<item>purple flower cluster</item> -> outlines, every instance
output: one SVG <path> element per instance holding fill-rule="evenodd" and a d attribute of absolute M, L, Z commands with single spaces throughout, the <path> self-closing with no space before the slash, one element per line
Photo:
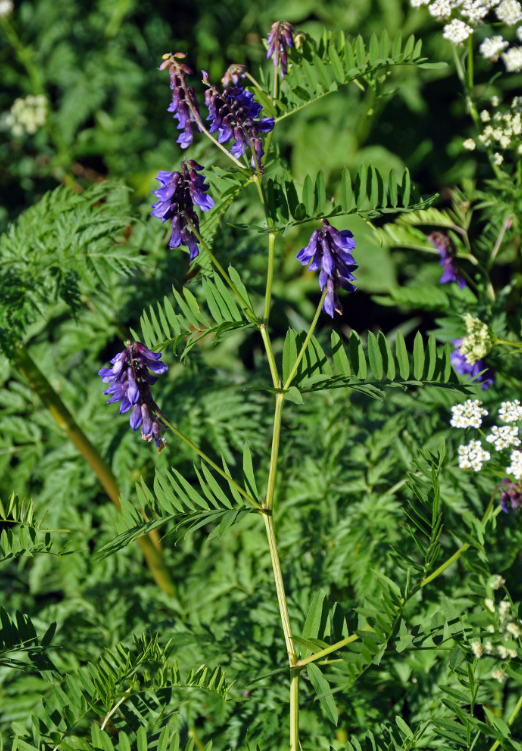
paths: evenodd
<path fill-rule="evenodd" d="M 501 483 L 501 497 L 500 504 L 503 511 L 507 513 L 511 507 L 512 510 L 519 509 L 522 505 L 522 488 L 508 478 L 504 478 Z"/>
<path fill-rule="evenodd" d="M 209 87 L 205 93 L 205 98 L 209 113 L 207 118 L 211 123 L 209 133 L 218 132 L 218 141 L 225 144 L 233 138 L 233 144 L 230 153 L 238 159 L 245 154 L 247 147 L 252 151 L 252 166 L 262 168 L 261 160 L 264 153 L 260 133 L 267 133 L 274 128 L 274 118 L 258 118 L 263 107 L 254 100 L 253 94 L 247 91 L 242 87 L 228 87 L 219 92 L 216 87 L 209 83 L 208 74 L 203 70 L 203 82 Z"/>
<path fill-rule="evenodd" d="M 158 409 L 152 398 L 150 386 L 156 382 L 157 378 L 149 373 L 149 370 L 159 375 L 167 371 L 169 367 L 160 361 L 161 354 L 150 351 L 146 346 L 139 342 L 132 343 L 128 341 L 125 349 L 114 357 L 111 361 L 112 367 L 99 369 L 102 382 L 111 384 L 103 393 L 110 396 L 107 404 L 120 402 L 120 415 L 130 411 L 130 425 L 133 430 L 137 430 L 141 426 L 143 439 L 149 441 L 154 440 L 159 452 L 165 446 L 166 442 L 163 436 L 163 428 L 158 416 Z"/>
<path fill-rule="evenodd" d="M 163 222 L 170 218 L 172 227 L 172 235 L 168 245 L 171 249 L 183 244 L 189 248 L 191 261 L 199 254 L 197 239 L 192 230 L 191 225 L 199 232 L 199 220 L 194 208 L 194 202 L 204 211 L 211 209 L 214 204 L 212 197 L 207 194 L 208 186 L 205 182 L 203 176 L 198 173 L 204 168 L 193 160 L 186 162 L 181 162 L 181 172 L 159 171 L 156 178 L 159 182 L 161 187 L 153 192 L 158 198 L 158 202 L 152 206 L 152 216 L 161 218 Z"/>
<path fill-rule="evenodd" d="M 427 238 L 439 252 L 440 262 L 444 269 L 443 274 L 439 281 L 440 283 L 457 282 L 461 289 L 467 286 L 463 277 L 460 275 L 456 261 L 456 253 L 452 247 L 449 237 L 440 232 L 433 232 Z"/>
<path fill-rule="evenodd" d="M 185 58 L 185 53 L 164 54 L 164 60 L 159 70 L 169 67 L 170 85 L 172 92 L 172 101 L 168 109 L 178 121 L 178 129 L 183 130 L 176 142 L 184 149 L 191 145 L 193 138 L 192 124 L 196 124 L 197 129 L 200 130 L 198 122 L 199 117 L 198 106 L 194 88 L 186 83 L 185 75 L 191 73 L 190 68 L 183 63 L 178 62 L 177 58 Z"/>
<path fill-rule="evenodd" d="M 293 36 L 293 28 L 291 24 L 285 21 L 280 21 L 273 24 L 267 40 L 267 60 L 272 56 L 275 69 L 280 62 L 281 70 L 281 76 L 284 77 L 287 73 L 287 47 L 294 47 Z"/>
<path fill-rule="evenodd" d="M 326 287 L 327 291 L 323 306 L 323 310 L 333 318 L 335 312 L 342 313 L 342 308 L 338 295 L 339 286 L 348 291 L 354 291 L 356 278 L 352 273 L 358 267 L 351 253 L 356 245 L 353 235 L 349 230 L 339 231 L 330 225 L 328 221 L 324 219 L 322 229 L 314 231 L 307 246 L 299 251 L 297 258 L 304 266 L 310 263 L 309 270 L 314 271 L 320 269 L 319 284 L 321 291 Z"/>
<path fill-rule="evenodd" d="M 462 375 L 466 375 L 476 383 L 482 384 L 482 388 L 486 390 L 495 383 L 495 375 L 493 370 L 487 366 L 484 360 L 480 359 L 472 364 L 468 363 L 465 355 L 460 352 L 459 348 L 462 342 L 462 338 L 453 340 L 454 351 L 450 357 L 451 363 L 454 369 Z"/>

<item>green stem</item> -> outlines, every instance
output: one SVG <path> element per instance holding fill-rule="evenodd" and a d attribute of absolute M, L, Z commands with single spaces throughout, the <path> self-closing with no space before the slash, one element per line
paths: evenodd
<path fill-rule="evenodd" d="M 318 321 L 327 292 L 326 286 L 325 286 L 309 330 L 303 343 L 293 367 L 283 387 L 285 391 L 289 388 L 293 380 L 310 341 Z"/>
<path fill-rule="evenodd" d="M 513 217 L 509 214 L 505 219 L 502 225 L 501 230 L 493 248 L 490 258 L 490 263 L 494 261 L 497 255 L 502 243 L 505 233 L 512 223 Z"/>
<path fill-rule="evenodd" d="M 301 668 L 312 662 L 319 660 L 349 644 L 359 639 L 360 638 L 356 632 L 350 636 L 328 647 L 305 658 L 300 659 L 295 666 Z M 371 626 L 367 625 L 360 630 L 367 631 L 373 630 Z"/>
<path fill-rule="evenodd" d="M 265 346 L 274 388 L 279 389 L 281 385 L 277 368 L 268 332 L 264 323 L 261 323 L 259 327 L 260 332 Z"/>
<path fill-rule="evenodd" d="M 237 483 L 217 464 L 209 457 L 166 418 L 159 408 L 154 404 L 156 412 L 164 423 L 187 445 L 194 451 L 232 486 L 251 504 L 258 509 L 262 508 L 260 504 L 247 492 Z"/>
<path fill-rule="evenodd" d="M 274 419 L 272 444 L 270 466 L 265 505 L 267 509 L 271 510 L 273 506 L 277 468 L 280 439 L 282 415 L 284 396 L 283 392 L 276 395 L 276 403 Z"/>
<path fill-rule="evenodd" d="M 268 262 L 267 278 L 265 295 L 265 299 L 263 315 L 264 324 L 268 324 L 271 302 L 273 281 L 275 260 L 275 247 L 276 233 L 269 233 Z"/>
<path fill-rule="evenodd" d="M 272 563 L 274 579 L 287 652 L 290 668 L 290 751 L 299 751 L 299 670 L 295 669 L 297 657 L 293 640 L 283 579 L 274 531 L 273 518 L 271 514 L 265 514 L 264 519 Z"/>
<path fill-rule="evenodd" d="M 500 344 L 504 345 L 518 348 L 522 348 L 522 343 L 513 342 L 505 340 L 501 340 L 497 339 L 494 344 Z"/>
<path fill-rule="evenodd" d="M 97 449 L 90 441 L 77 424 L 74 418 L 37 365 L 23 346 L 17 346 L 14 353 L 14 359 L 16 366 L 31 388 L 39 397 L 57 424 L 61 428 L 76 447 L 94 472 L 110 499 L 120 512 L 121 506 L 119 498 L 119 490 L 114 476 Z M 138 538 L 137 542 L 143 553 L 144 557 L 153 577 L 160 589 L 172 597 L 176 596 L 175 587 L 165 563 L 157 536 L 150 535 Z"/>

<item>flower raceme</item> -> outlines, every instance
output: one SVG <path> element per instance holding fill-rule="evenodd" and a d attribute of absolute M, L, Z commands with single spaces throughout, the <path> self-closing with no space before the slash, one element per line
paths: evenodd
<path fill-rule="evenodd" d="M 326 287 L 327 291 L 323 306 L 323 310 L 333 318 L 335 312 L 342 313 L 342 308 L 338 295 L 339 286 L 348 291 L 355 291 L 355 285 L 356 277 L 351 273 L 358 267 L 351 253 L 356 245 L 353 235 L 348 229 L 340 231 L 331 226 L 327 220 L 323 220 L 323 227 L 313 232 L 307 246 L 299 251 L 296 258 L 304 265 L 310 264 L 308 268 L 312 272 L 320 269 L 319 284 L 321 291 Z"/>
<path fill-rule="evenodd" d="M 158 198 L 158 202 L 152 206 L 152 216 L 161 218 L 164 223 L 167 219 L 171 219 L 172 235 L 168 245 L 171 249 L 183 244 L 189 248 L 191 261 L 199 255 L 198 241 L 191 227 L 199 231 L 199 220 L 194 208 L 194 203 L 204 211 L 211 209 L 214 204 L 212 197 L 207 194 L 208 188 L 203 176 L 198 174 L 204 168 L 193 160 L 186 162 L 181 162 L 181 172 L 159 171 L 156 178 L 159 182 L 161 187 L 153 192 Z"/>
<path fill-rule="evenodd" d="M 194 88 L 186 83 L 185 75 L 192 72 L 190 68 L 178 60 L 185 58 L 185 53 L 168 53 L 163 56 L 164 62 L 160 65 L 159 71 L 169 67 L 170 85 L 172 92 L 172 101 L 167 111 L 172 112 L 174 118 L 178 119 L 178 129 L 183 131 L 177 140 L 180 147 L 184 149 L 191 145 L 193 138 L 193 123 L 200 130 L 198 122 L 199 117 L 198 106 Z"/>
<path fill-rule="evenodd" d="M 273 24 L 267 40 L 267 59 L 272 58 L 274 67 L 277 68 L 278 62 L 280 65 L 282 78 L 287 74 L 287 47 L 294 47 L 293 36 L 293 28 L 291 24 L 285 21 L 280 21 Z"/>
<path fill-rule="evenodd" d="M 248 147 L 252 154 L 252 166 L 262 168 L 261 160 L 264 153 L 260 133 L 270 132 L 274 127 L 274 118 L 258 118 L 262 109 L 262 105 L 255 101 L 252 93 L 248 92 L 243 86 L 225 87 L 221 93 L 209 81 L 207 72 L 203 71 L 203 81 L 208 87 L 205 93 L 205 98 L 209 113 L 206 119 L 211 122 L 209 133 L 218 132 L 218 143 L 226 143 L 233 138 L 233 144 L 230 153 L 237 158 L 243 157 Z"/>
<path fill-rule="evenodd" d="M 467 284 L 460 274 L 456 262 L 456 254 L 451 245 L 450 239 L 441 232 L 434 232 L 428 235 L 428 239 L 439 253 L 440 263 L 444 269 L 443 274 L 440 279 L 440 283 L 457 282 L 462 290 Z"/>
<path fill-rule="evenodd" d="M 158 416 L 158 409 L 152 398 L 150 387 L 157 381 L 157 377 L 150 374 L 149 370 L 158 375 L 165 373 L 168 369 L 167 365 L 160 361 L 162 353 L 154 353 L 141 343 L 128 341 L 125 349 L 112 358 L 111 363 L 113 367 L 100 369 L 98 373 L 104 383 L 110 384 L 103 393 L 110 396 L 108 404 L 120 402 L 120 415 L 130 411 L 130 425 L 133 430 L 137 430 L 141 426 L 143 439 L 149 441 L 154 440 L 159 452 L 165 446 L 166 442 L 163 436 L 163 429 Z"/>

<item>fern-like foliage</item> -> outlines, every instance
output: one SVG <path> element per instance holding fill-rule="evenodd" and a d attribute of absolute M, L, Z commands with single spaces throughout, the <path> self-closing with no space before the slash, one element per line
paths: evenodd
<path fill-rule="evenodd" d="M 173 468 L 169 471 L 156 470 L 153 493 L 142 479 L 136 486 L 137 495 L 146 517 L 154 517 L 149 521 L 143 522 L 143 515 L 129 502 L 122 498 L 122 532 L 100 550 L 99 557 L 104 558 L 111 555 L 152 530 L 173 521 L 173 526 L 169 533 L 175 535 L 176 541 L 206 525 L 216 525 L 215 534 L 223 535 L 231 526 L 239 523 L 253 508 L 246 505 L 238 491 L 231 483 L 228 488 L 229 496 L 220 485 L 211 471 L 202 462 L 201 469 L 194 467 L 201 492 L 188 482 L 179 471 Z M 245 444 L 243 460 L 243 473 L 244 485 L 254 498 L 258 495 L 252 466 L 252 460 L 249 447 Z M 224 471 L 229 471 L 224 461 Z"/>
<path fill-rule="evenodd" d="M 81 194 L 75 193 L 64 187 L 60 187 L 46 194 L 37 204 L 25 211 L 0 239 L 0 343 L 6 348 L 16 340 L 20 340 L 27 325 L 43 315 L 47 304 L 62 300 L 75 311 L 79 308 L 82 287 L 92 289 L 100 285 L 107 286 L 112 273 L 128 274 L 133 267 L 142 262 L 138 251 L 126 238 L 125 234 L 132 222 L 129 212 L 128 189 L 118 183 L 105 182 L 96 184 Z"/>
<path fill-rule="evenodd" d="M 147 748 L 146 731 L 152 732 L 163 725 L 162 719 L 168 706 L 172 710 L 180 703 L 179 692 L 201 690 L 212 693 L 226 701 L 231 687 L 226 681 L 224 672 L 218 667 L 213 669 L 203 664 L 182 675 L 173 654 L 173 646 L 160 647 L 157 637 L 135 637 L 131 647 L 120 643 L 104 652 L 96 663 L 89 663 L 75 673 L 64 676 L 61 686 L 55 682 L 51 684 L 49 693 L 44 697 L 38 714 L 32 716 L 31 731 L 18 724 L 14 727 L 19 747 L 29 750 L 57 748 L 61 743 L 74 744 L 80 727 L 87 723 L 91 730 L 95 748 L 108 748 L 103 743 L 109 729 L 112 735 L 121 731 L 118 748 L 127 750 L 137 743 L 139 748 Z M 163 744 L 170 738 L 173 745 L 180 740 L 164 730 L 160 736 Z M 137 729 L 137 733 L 125 738 L 128 727 Z"/>
<path fill-rule="evenodd" d="M 57 552 L 53 551 L 54 539 L 51 535 L 51 531 L 42 527 L 43 520 L 34 518 L 34 507 L 32 501 L 25 501 L 20 499 L 13 493 L 5 506 L 0 499 L 0 563 L 7 560 L 12 560 L 24 555 L 32 556 L 38 553 L 53 553 L 57 555 L 65 555 L 65 547 Z M 54 531 L 66 532 L 69 530 L 52 530 Z"/>
<path fill-rule="evenodd" d="M 12 617 L 4 608 L 0 607 L 0 666 L 18 669 L 26 669 L 30 664 L 44 675 L 56 675 L 56 668 L 46 654 L 56 630 L 56 623 L 52 624 L 43 636 L 39 637 L 34 625 L 29 617 L 19 612 Z M 26 659 L 21 659 L 23 655 Z"/>

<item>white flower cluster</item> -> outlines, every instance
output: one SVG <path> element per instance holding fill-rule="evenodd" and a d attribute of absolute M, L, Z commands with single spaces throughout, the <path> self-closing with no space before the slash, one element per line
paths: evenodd
<path fill-rule="evenodd" d="M 25 97 L 24 99 L 18 97 L 13 104 L 8 114 L 4 119 L 4 123 L 11 131 L 14 137 L 20 137 L 25 133 L 32 134 L 36 133 L 39 128 L 45 124 L 47 116 L 47 98 L 43 95 Z"/>
<path fill-rule="evenodd" d="M 511 463 L 506 469 L 506 473 L 511 474 L 519 481 L 522 477 L 522 452 L 518 450 L 512 451 L 510 459 Z"/>
<path fill-rule="evenodd" d="M 5 17 L 11 14 L 14 8 L 12 0 L 0 0 L 0 17 Z"/>
<path fill-rule="evenodd" d="M 486 437 L 486 441 L 493 444 L 495 449 L 500 451 L 511 446 L 519 446 L 521 442 L 518 436 L 518 428 L 515 426 L 501 426 L 503 427 L 493 426 L 490 433 Z"/>
<path fill-rule="evenodd" d="M 476 26 L 485 20 L 491 10 L 495 11 L 496 19 L 490 18 L 489 22 L 499 21 L 509 26 L 513 26 L 522 21 L 522 6 L 520 0 L 410 0 L 412 7 L 417 8 L 428 6 L 429 13 L 436 19 L 445 23 L 442 36 L 456 45 L 463 43 L 472 35 Z M 513 46 L 509 49 L 509 42 L 504 39 L 502 35 L 495 35 L 484 40 L 480 46 L 480 54 L 495 63 L 501 56 L 507 72 L 522 72 L 522 47 Z M 522 25 L 517 30 L 517 36 L 522 42 Z"/>
<path fill-rule="evenodd" d="M 482 401 L 478 400 L 467 400 L 462 404 L 455 405 L 451 408 L 452 412 L 452 416 L 450 423 L 453 427 L 462 428 L 474 427 L 479 428 L 482 423 L 482 417 L 488 414 L 487 410 L 482 408 Z"/>
<path fill-rule="evenodd" d="M 494 600 L 488 598 L 483 602 L 488 610 L 499 618 L 497 625 L 490 623 L 487 628 L 488 632 L 507 643 L 493 645 L 492 639 L 487 639 L 483 644 L 479 639 L 471 642 L 470 647 L 475 657 L 479 658 L 484 654 L 491 656 L 497 655 L 503 660 L 513 659 L 517 658 L 519 652 L 515 641 L 519 638 L 522 632 L 520 625 L 513 620 L 510 601 L 506 599 L 501 601 L 497 608 Z M 500 667 L 491 673 L 493 678 L 503 683 L 507 674 Z M 493 578 L 494 584 L 498 581 L 500 587 L 504 582 L 502 576 L 498 575 Z"/>
<path fill-rule="evenodd" d="M 519 400 L 515 400 L 511 402 L 503 402 L 499 408 L 498 415 L 501 421 L 508 423 L 518 422 L 518 421 L 522 420 L 522 407 Z"/>
<path fill-rule="evenodd" d="M 479 440 L 473 440 L 467 445 L 461 445 L 458 449 L 458 464 L 461 469 L 472 469 L 476 472 L 481 470 L 484 462 L 490 459 L 490 453 L 484 450 Z"/>
<path fill-rule="evenodd" d="M 467 336 L 463 338 L 458 351 L 465 356 L 466 362 L 472 365 L 486 356 L 491 350 L 493 346 L 493 341 L 488 326 L 467 313 L 464 319 L 467 331 Z"/>

